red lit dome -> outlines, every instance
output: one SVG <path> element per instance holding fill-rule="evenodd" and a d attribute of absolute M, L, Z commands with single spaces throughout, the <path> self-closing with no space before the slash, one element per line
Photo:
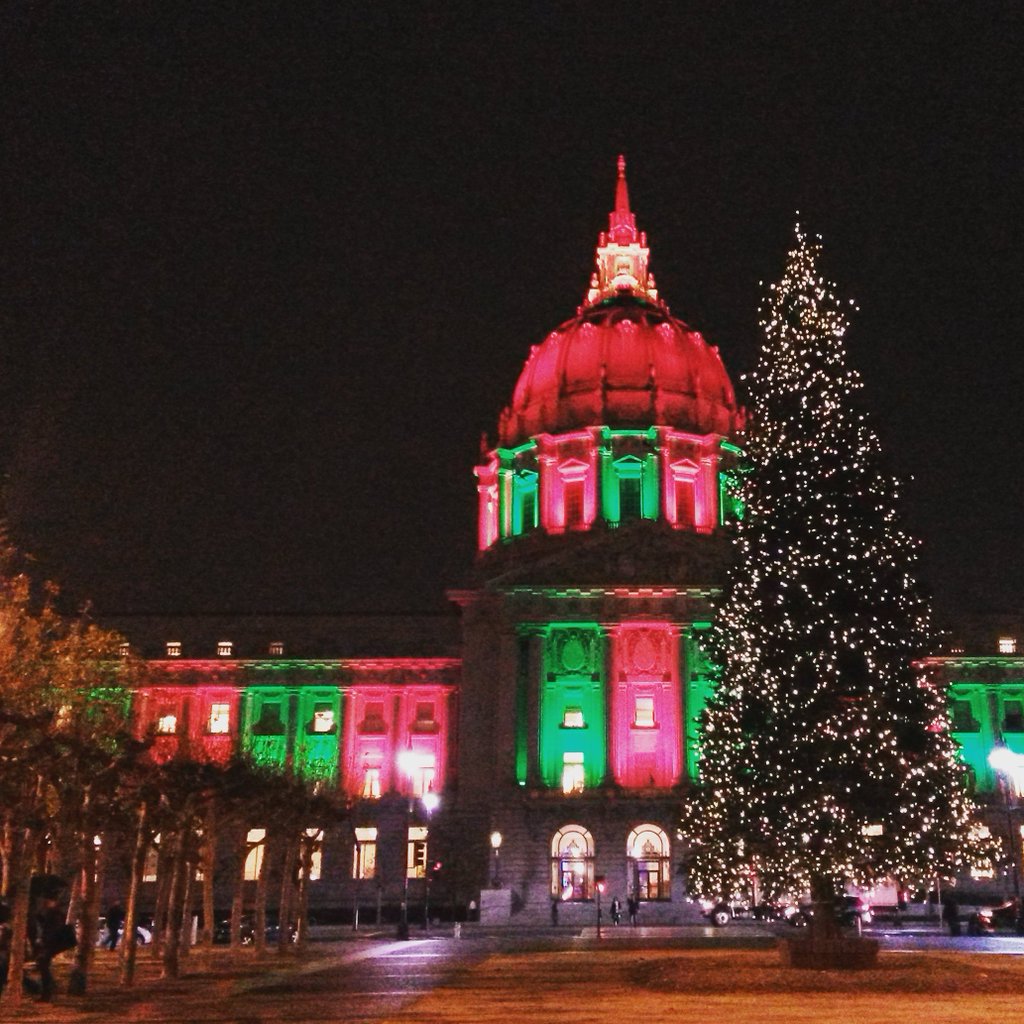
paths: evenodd
<path fill-rule="evenodd" d="M 532 350 L 521 373 L 510 404 L 502 414 L 499 425 L 499 444 L 512 448 L 534 435 L 601 425 L 617 428 L 644 428 L 659 424 L 692 433 L 730 435 L 738 424 L 738 412 L 732 386 L 716 347 L 671 314 L 658 296 L 653 275 L 649 273 L 646 235 L 637 231 L 627 194 L 624 159 L 620 156 L 615 208 L 609 217 L 609 230 L 600 234 L 594 276 L 585 302 L 576 317 L 563 324 Z"/>
<path fill-rule="evenodd" d="M 717 349 L 662 307 L 629 296 L 601 302 L 561 326 L 532 350 L 517 383 L 510 406 L 502 414 L 499 430 L 501 444 L 510 448 L 541 432 L 556 433 L 587 426 L 606 425 L 615 428 L 643 428 L 661 424 L 692 433 L 730 435 L 737 423 L 735 394 Z"/>

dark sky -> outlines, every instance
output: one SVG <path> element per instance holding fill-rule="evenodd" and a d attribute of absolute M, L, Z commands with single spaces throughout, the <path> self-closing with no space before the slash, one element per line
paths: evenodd
<path fill-rule="evenodd" d="M 587 4 L 117 3 L 8 3 L 0 16 L 4 93 L 0 284 L 0 454 L 11 533 L 76 600 L 91 598 L 100 612 L 417 610 L 437 607 L 473 557 L 475 510 L 473 468 L 482 431 L 493 432 L 530 345 L 574 312 L 588 280 L 594 243 L 612 202 L 616 153 L 627 153 L 632 204 L 652 246 L 652 265 L 672 310 L 718 344 L 735 381 L 754 364 L 760 280 L 778 279 L 796 213 L 825 242 L 828 274 L 861 308 L 847 342 L 896 470 L 907 478 L 910 527 L 924 540 L 924 573 L 942 606 L 955 612 L 1024 605 L 1021 289 L 1021 8 L 1013 3 Z"/>

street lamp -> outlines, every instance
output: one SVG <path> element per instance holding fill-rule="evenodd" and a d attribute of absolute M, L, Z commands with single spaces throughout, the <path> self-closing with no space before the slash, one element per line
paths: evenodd
<path fill-rule="evenodd" d="M 418 759 L 412 749 L 405 749 L 398 755 L 397 766 L 400 774 L 405 777 L 408 787 L 408 795 L 405 834 L 405 863 L 403 867 L 403 878 L 402 895 L 400 907 L 400 918 L 397 935 L 398 940 L 407 940 L 409 936 L 408 911 L 409 873 L 408 852 L 409 848 L 409 836 L 413 820 L 414 804 L 413 776 L 418 765 Z"/>
<path fill-rule="evenodd" d="M 503 839 L 502 834 L 496 830 L 490 834 L 490 843 L 494 856 L 494 863 L 492 881 L 492 888 L 497 889 L 501 889 L 500 872 L 500 849 Z"/>
<path fill-rule="evenodd" d="M 1011 859 L 1014 894 L 1018 902 L 1018 913 L 1020 909 L 1020 884 L 1017 836 L 1012 816 L 1010 793 L 1011 783 L 1015 794 L 1020 794 L 1024 776 L 1024 757 L 1015 753 L 1003 744 L 994 746 L 988 757 L 989 764 L 997 773 L 1003 797 Z"/>
<path fill-rule="evenodd" d="M 425 931 L 429 931 L 429 906 L 431 871 L 431 866 L 428 855 L 424 858 L 424 881 L 425 885 L 424 896 L 424 918 L 423 927 Z M 440 804 L 440 795 L 430 790 L 420 798 L 428 819 Z M 424 854 L 429 855 L 429 845 Z M 427 842 L 429 843 L 429 830 Z"/>

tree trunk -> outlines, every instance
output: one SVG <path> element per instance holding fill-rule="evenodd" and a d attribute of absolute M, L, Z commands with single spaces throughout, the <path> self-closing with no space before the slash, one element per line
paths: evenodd
<path fill-rule="evenodd" d="M 278 919 L 278 933 L 277 942 L 278 952 L 285 953 L 289 951 L 291 944 L 291 920 L 294 901 L 296 867 L 298 856 L 298 840 L 286 834 L 282 860 L 282 870 Z"/>
<path fill-rule="evenodd" d="M 173 870 L 173 837 L 162 837 L 158 848 L 157 859 L 157 888 L 154 912 L 154 921 L 152 951 L 153 959 L 161 960 L 167 925 L 167 919 L 171 890 Z"/>
<path fill-rule="evenodd" d="M 263 953 L 266 949 L 266 906 L 269 888 L 270 842 L 269 830 L 265 833 L 263 841 L 264 847 L 257 879 L 254 914 L 254 943 L 256 950 Z"/>
<path fill-rule="evenodd" d="M 202 929 L 198 944 L 209 950 L 213 944 L 215 904 L 214 879 L 216 845 L 217 841 L 216 826 L 216 805 L 212 799 L 208 802 L 203 830 L 202 865 Z"/>
<path fill-rule="evenodd" d="M 235 843 L 234 856 L 234 863 L 235 867 L 230 920 L 230 944 L 233 949 L 238 948 L 241 944 L 241 928 L 244 904 L 245 865 L 250 847 L 247 840 L 248 828 L 241 830 L 239 841 Z"/>
<path fill-rule="evenodd" d="M 88 974 L 92 960 L 96 941 L 100 896 L 105 856 L 103 846 L 98 851 L 93 837 L 89 830 L 81 837 L 80 850 L 81 867 L 80 876 L 80 889 L 79 922 L 74 964 L 69 980 L 68 995 L 83 995 L 87 992 Z"/>
<path fill-rule="evenodd" d="M 316 841 L 303 833 L 300 840 L 300 868 L 297 886 L 296 911 L 296 950 L 300 952 L 305 946 L 308 935 L 308 911 L 309 877 L 311 871 L 313 850 Z"/>
<path fill-rule="evenodd" d="M 179 975 L 179 952 L 184 910 L 184 901 L 187 873 L 190 869 L 187 860 L 186 840 L 183 830 L 175 838 L 173 864 L 162 955 L 161 979 L 176 979 Z"/>
<path fill-rule="evenodd" d="M 810 938 L 812 942 L 825 942 L 836 938 L 839 933 L 835 911 L 836 887 L 833 878 L 824 876 L 813 876 L 811 880 L 811 893 L 813 912 L 810 928 Z"/>
<path fill-rule="evenodd" d="M 191 858 L 187 856 L 185 872 L 185 881 L 182 902 L 181 928 L 179 938 L 179 957 L 184 958 L 190 954 L 192 939 L 192 921 L 194 914 L 195 866 Z"/>
<path fill-rule="evenodd" d="M 141 883 L 150 838 L 147 826 L 148 809 L 144 800 L 138 807 L 135 841 L 131 864 L 128 895 L 125 907 L 124 934 L 121 947 L 121 963 L 120 984 L 124 987 L 131 986 L 134 981 L 137 947 L 138 902 Z"/>
<path fill-rule="evenodd" d="M 30 909 L 30 886 L 35 853 L 36 836 L 33 829 L 12 829 L 8 855 L 8 897 L 11 902 L 12 918 L 11 952 L 5 998 L 10 1005 L 20 1005 L 23 1000 L 22 980 L 26 961 L 26 949 Z"/>

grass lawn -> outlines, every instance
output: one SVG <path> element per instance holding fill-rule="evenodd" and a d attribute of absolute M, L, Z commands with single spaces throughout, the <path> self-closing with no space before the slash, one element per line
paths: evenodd
<path fill-rule="evenodd" d="M 976 1024 L 988 1020 L 1019 1020 L 1024 992 L 1024 957 L 949 953 L 920 954 L 882 953 L 877 969 L 855 972 L 783 969 L 775 951 L 695 950 L 666 951 L 584 950 L 579 951 L 496 955 L 457 976 L 452 983 L 423 997 L 388 1021 L 401 1022 L 480 1024 L 523 1021 L 532 1024 L 632 1024 L 669 1024 L 733 1022 L 840 1022 L 850 1024 Z"/>

